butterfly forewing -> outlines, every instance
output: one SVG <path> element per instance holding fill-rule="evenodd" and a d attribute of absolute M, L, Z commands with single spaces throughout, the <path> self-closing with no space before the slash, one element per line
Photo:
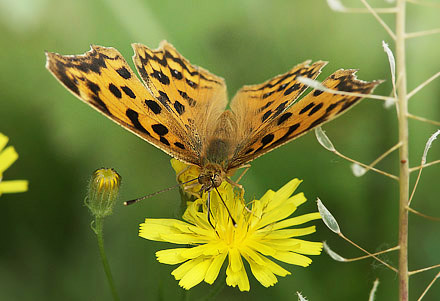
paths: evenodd
<path fill-rule="evenodd" d="M 92 46 L 91 50 L 83 55 L 73 56 L 65 56 L 54 53 L 47 53 L 47 67 L 54 76 L 76 96 L 112 120 L 171 155 L 185 162 L 195 164 L 199 155 L 193 152 L 186 129 L 175 121 L 162 103 L 155 98 L 142 84 L 132 71 L 120 53 L 116 49 L 97 46 Z"/>
<path fill-rule="evenodd" d="M 261 130 L 250 137 L 248 144 L 241 146 L 237 146 L 241 149 L 236 150 L 236 155 L 231 161 L 229 168 L 233 169 L 242 165 L 296 138 L 304 134 L 310 130 L 322 124 L 335 118 L 359 101 L 363 97 L 340 95 L 313 89 L 311 92 L 285 110 L 276 118 L 268 124 L 261 128 Z M 357 80 L 355 74 L 356 70 L 344 70 L 340 69 L 334 73 L 321 83 L 332 90 L 360 93 L 363 94 L 369 94 L 381 81 L 368 82 Z"/>
<path fill-rule="evenodd" d="M 318 61 L 309 66 L 311 61 L 306 61 L 294 67 L 286 73 L 275 77 L 261 84 L 245 86 L 239 90 L 231 102 L 231 108 L 236 115 L 238 124 L 240 129 L 244 130 L 243 137 L 240 137 L 241 142 L 245 142 L 249 137 L 249 135 L 254 135 L 257 133 L 289 107 L 306 90 L 307 86 L 296 79 L 300 76 L 315 79 L 320 73 L 322 68 L 328 62 Z"/>
<path fill-rule="evenodd" d="M 202 152 L 203 145 L 207 143 L 206 139 L 213 130 L 217 119 L 225 109 L 227 103 L 226 90 L 226 86 L 223 79 L 215 75 L 200 67 L 193 65 L 176 51 L 175 48 L 165 41 L 163 41 L 158 49 L 152 50 L 141 44 L 133 44 L 133 48 L 135 52 L 133 59 L 136 67 L 144 82 L 149 89 L 163 104 L 174 116 L 180 122 L 190 131 L 190 139 L 195 140 L 199 154 Z"/>

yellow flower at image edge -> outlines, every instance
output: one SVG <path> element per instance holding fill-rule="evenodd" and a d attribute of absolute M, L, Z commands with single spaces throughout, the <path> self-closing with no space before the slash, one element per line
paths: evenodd
<path fill-rule="evenodd" d="M 215 192 L 211 192 L 211 208 L 212 214 L 211 221 L 216 229 L 210 225 L 207 218 L 206 192 L 202 198 L 190 203 L 183 216 L 184 221 L 172 219 L 147 219 L 140 226 L 140 236 L 147 239 L 195 246 L 187 248 L 177 248 L 158 251 L 156 255 L 159 262 L 167 264 L 182 264 L 171 273 L 183 288 L 189 289 L 203 281 L 211 285 L 215 281 L 227 256 L 228 262 L 226 272 L 226 283 L 230 286 L 237 286 L 242 291 L 250 291 L 250 285 L 243 262 L 243 258 L 248 262 L 252 273 L 261 284 L 266 287 L 273 286 L 277 281 L 276 275 L 285 276 L 291 273 L 267 257 L 269 256 L 279 261 L 305 267 L 311 263 L 311 259 L 304 255 L 320 255 L 323 243 L 306 241 L 296 238 L 315 232 L 315 226 L 300 228 L 289 228 L 320 218 L 319 212 L 293 217 L 289 217 L 306 199 L 302 192 L 291 196 L 302 181 L 294 179 L 275 192 L 271 190 L 267 191 L 260 200 L 254 200 L 248 209 L 244 206 L 244 201 L 233 190 L 232 186 L 225 182 L 221 185 L 221 193 L 227 207 L 223 205 Z M 232 223 L 227 212 L 228 207 L 237 224 L 235 228 Z"/>
<path fill-rule="evenodd" d="M 5 147 L 9 139 L 4 134 L 0 133 L 0 196 L 4 193 L 12 193 L 23 192 L 28 190 L 28 181 L 24 180 L 15 180 L 3 181 L 3 172 L 11 166 L 18 158 L 18 154 L 13 146 Z"/>

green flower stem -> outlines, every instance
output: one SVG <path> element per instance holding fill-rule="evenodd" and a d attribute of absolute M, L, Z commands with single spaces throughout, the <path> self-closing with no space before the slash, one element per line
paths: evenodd
<path fill-rule="evenodd" d="M 95 224 L 94 231 L 97 237 L 98 245 L 102 263 L 106 274 L 107 278 L 112 294 L 114 300 L 119 300 L 119 299 L 110 269 L 110 268 L 105 252 L 104 247 L 103 232 L 103 228 L 104 218 L 100 217 L 96 217 L 95 220 Z"/>

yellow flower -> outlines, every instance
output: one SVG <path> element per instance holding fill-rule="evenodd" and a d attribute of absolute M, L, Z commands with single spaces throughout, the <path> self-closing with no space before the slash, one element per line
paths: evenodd
<path fill-rule="evenodd" d="M 118 196 L 119 189 L 121 182 L 121 177 L 114 169 L 110 168 L 102 168 L 95 171 L 92 176 L 89 183 L 89 187 L 87 196 L 85 200 L 85 204 L 91 211 L 94 216 L 99 217 L 105 217 L 111 214 L 116 200 Z"/>
<path fill-rule="evenodd" d="M 140 226 L 140 236 L 147 239 L 159 241 L 165 241 L 177 244 L 192 245 L 194 247 L 178 248 L 158 251 L 156 255 L 159 262 L 167 264 L 182 264 L 171 273 L 184 289 L 189 289 L 203 281 L 211 285 L 215 281 L 227 256 L 228 264 L 226 271 L 226 283 L 230 286 L 237 286 L 242 291 L 249 291 L 250 287 L 246 271 L 243 262 L 243 258 L 248 262 L 253 275 L 265 287 L 273 286 L 277 281 L 276 275 L 285 276 L 291 273 L 267 257 L 269 256 L 279 261 L 305 267 L 311 263 L 311 259 L 303 255 L 320 255 L 322 248 L 322 242 L 311 242 L 295 238 L 315 232 L 315 226 L 300 228 L 289 228 L 321 217 L 318 212 L 288 218 L 306 199 L 302 192 L 291 196 L 301 181 L 295 178 L 276 192 L 271 190 L 267 191 L 260 200 L 254 200 L 248 209 L 239 193 L 235 194 L 231 185 L 225 182 L 219 187 L 227 208 L 223 205 L 216 192 L 211 191 L 211 221 L 215 228 L 208 223 L 206 202 L 207 194 L 193 202 L 190 202 L 183 216 L 184 221 L 172 219 L 147 219 Z M 228 209 L 237 223 L 235 228 L 229 216 Z"/>
<path fill-rule="evenodd" d="M 23 192 L 28 190 L 28 181 L 22 180 L 2 181 L 3 177 L 3 172 L 7 169 L 18 159 L 18 155 L 14 147 L 10 146 L 6 148 L 5 147 L 9 139 L 4 134 L 0 133 L 0 195 L 3 193 L 10 193 Z"/>
<path fill-rule="evenodd" d="M 171 161 L 171 165 L 176 173 L 176 179 L 179 183 L 183 183 L 198 178 L 200 172 L 198 167 L 194 165 L 188 165 L 176 159 L 172 158 Z M 199 197 L 200 195 L 199 193 L 201 189 L 201 184 L 196 180 L 192 182 L 187 184 L 186 184 L 182 190 L 194 196 Z"/>

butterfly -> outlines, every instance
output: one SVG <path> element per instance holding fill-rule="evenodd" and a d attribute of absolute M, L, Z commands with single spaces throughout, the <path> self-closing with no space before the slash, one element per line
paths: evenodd
<path fill-rule="evenodd" d="M 300 81 L 299 77 L 315 79 L 328 62 L 318 61 L 313 63 L 309 60 L 297 65 L 286 73 L 275 77 L 261 84 L 244 86 L 236 94 L 230 103 L 230 109 L 225 109 L 228 103 L 224 79 L 202 68 L 192 64 L 179 53 L 170 43 L 163 41 L 158 49 L 153 50 L 141 44 L 132 44 L 134 51 L 133 61 L 143 83 L 137 77 L 119 52 L 112 47 L 91 46 L 91 50 L 81 55 L 68 56 L 47 52 L 46 68 L 69 90 L 81 100 L 126 129 L 184 163 L 198 166 L 200 173 L 198 180 L 204 193 L 218 187 L 224 181 L 233 182 L 229 178 L 235 171 L 260 156 L 304 134 L 314 128 L 337 117 L 357 103 L 363 97 L 335 94 L 315 89 L 303 97 L 299 98 L 308 87 Z M 366 82 L 357 79 L 353 69 L 339 69 L 321 83 L 332 90 L 369 94 L 381 81 Z"/>

